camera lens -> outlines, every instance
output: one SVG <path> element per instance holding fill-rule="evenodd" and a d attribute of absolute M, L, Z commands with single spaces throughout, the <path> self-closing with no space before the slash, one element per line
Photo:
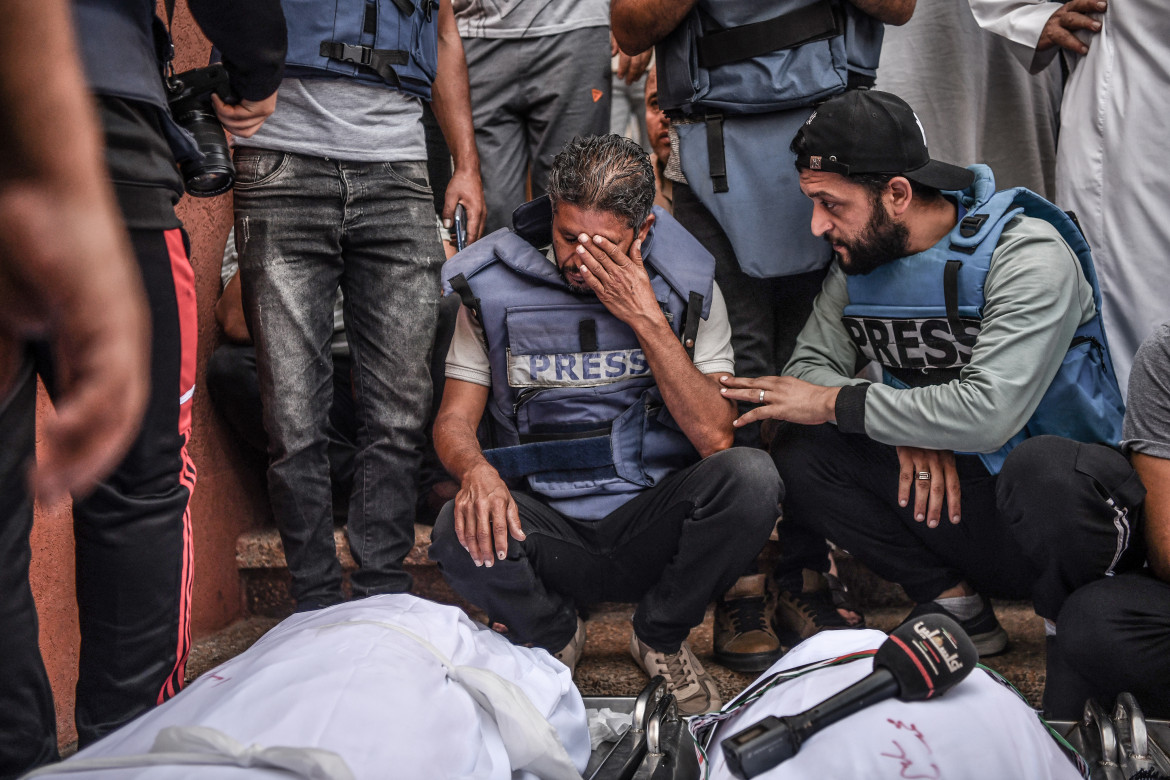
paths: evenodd
<path fill-rule="evenodd" d="M 201 107 L 196 107 L 175 116 L 176 121 L 192 133 L 203 156 L 203 160 L 188 160 L 181 164 L 180 169 L 188 192 L 195 197 L 212 197 L 228 191 L 233 186 L 235 172 L 222 127 L 214 113 Z"/>

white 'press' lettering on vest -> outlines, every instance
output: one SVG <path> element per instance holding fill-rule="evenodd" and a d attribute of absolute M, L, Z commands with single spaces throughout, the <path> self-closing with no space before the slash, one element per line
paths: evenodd
<path fill-rule="evenodd" d="M 583 387 L 604 385 L 635 377 L 646 375 L 650 372 L 645 356 L 640 348 L 622 350 L 522 355 L 508 354 L 508 382 L 511 387 Z"/>
<path fill-rule="evenodd" d="M 851 339 L 865 357 L 887 367 L 914 368 L 961 368 L 971 361 L 971 348 L 958 342 L 946 318 L 892 318 L 882 319 L 873 317 L 847 316 L 841 319 Z M 972 318 L 960 318 L 965 337 L 976 338 L 980 331 L 980 321 Z"/>

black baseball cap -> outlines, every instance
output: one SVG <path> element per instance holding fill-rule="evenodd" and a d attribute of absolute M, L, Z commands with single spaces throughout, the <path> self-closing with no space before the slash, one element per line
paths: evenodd
<path fill-rule="evenodd" d="M 974 182 L 974 174 L 966 168 L 930 159 L 924 129 L 911 107 L 896 95 L 880 91 L 862 89 L 847 91 L 819 105 L 795 136 L 793 147 L 798 150 L 797 167 L 849 175 L 871 173 L 903 176 L 920 184 L 946 191 L 964 190 Z"/>

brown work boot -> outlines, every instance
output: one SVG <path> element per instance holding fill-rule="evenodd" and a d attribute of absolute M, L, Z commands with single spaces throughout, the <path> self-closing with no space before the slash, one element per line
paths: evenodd
<path fill-rule="evenodd" d="M 569 668 L 571 676 L 575 672 L 575 668 L 583 654 L 586 641 L 586 627 L 584 621 L 578 616 L 575 633 L 568 643 L 560 651 L 553 653 L 554 657 Z"/>
<path fill-rule="evenodd" d="M 669 654 L 653 650 L 632 633 L 630 651 L 632 656 L 651 678 L 661 674 L 666 680 L 668 691 L 675 696 L 679 713 L 688 716 L 719 709 L 722 703 L 715 681 L 704 669 L 685 640 L 677 652 Z"/>
<path fill-rule="evenodd" d="M 775 584 L 778 594 L 773 620 L 774 629 L 782 644 L 791 647 L 823 630 L 845 629 L 865 626 L 863 617 L 859 626 L 852 625 L 837 609 L 826 575 L 809 569 L 804 569 L 798 572 L 787 573 L 776 578 Z"/>
<path fill-rule="evenodd" d="M 714 616 L 714 656 L 716 661 L 730 669 L 740 672 L 758 673 L 768 668 L 785 652 L 771 624 L 770 617 L 775 607 L 775 595 L 767 590 L 765 573 L 741 576 L 716 604 Z"/>

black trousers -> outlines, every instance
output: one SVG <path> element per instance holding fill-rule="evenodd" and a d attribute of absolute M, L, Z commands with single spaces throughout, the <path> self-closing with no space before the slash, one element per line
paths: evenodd
<path fill-rule="evenodd" d="M 674 188 L 674 214 L 716 259 L 715 279 L 726 301 L 735 355 L 735 370 L 737 376 L 752 377 L 779 375 L 792 354 L 799 333 L 811 313 L 813 301 L 820 290 L 829 268 L 784 277 L 760 278 L 750 276 L 742 271 L 730 241 L 716 219 L 695 195 L 688 185 L 675 183 Z M 736 444 L 743 446 L 760 447 L 760 424 L 754 423 L 736 429 Z M 740 414 L 757 405 L 740 401 Z"/>
<path fill-rule="evenodd" d="M 151 392 L 141 431 L 119 467 L 88 496 L 73 503 L 77 594 L 81 640 L 75 718 L 81 747 L 85 746 L 177 693 L 183 684 L 190 639 L 190 605 L 193 568 L 189 506 L 196 471 L 185 450 L 191 426 L 191 397 L 195 381 L 196 316 L 194 278 L 182 230 L 130 230 L 152 316 Z M 19 385 L 0 404 L 0 672 L 0 778 L 14 777 L 57 757 L 56 723 L 51 691 L 39 650 L 37 614 L 28 581 L 33 508 L 23 471 L 35 453 L 35 375 L 31 354 L 24 366 Z M 52 394 L 51 365 L 41 366 Z"/>
<path fill-rule="evenodd" d="M 1062 468 L 1042 451 L 1052 436 L 1029 440 L 1013 451 L 999 476 L 989 474 L 977 456 L 955 456 L 961 485 L 961 522 L 954 526 L 944 518 L 935 529 L 913 520 L 913 504 L 901 508 L 896 500 L 899 468 L 895 448 L 856 434 L 843 434 L 833 425 L 788 427 L 773 448 L 778 470 L 787 488 L 784 519 L 780 526 L 784 568 L 825 568 L 823 539 L 827 538 L 855 555 L 878 575 L 903 586 L 910 598 L 919 603 L 931 600 L 964 580 L 985 595 L 1002 598 L 1031 598 L 1038 615 L 1055 620 L 1068 596 L 1078 587 L 1103 575 L 1122 541 L 1111 520 L 1076 513 L 1059 505 L 1059 490 L 1052 481 Z M 1143 554 L 1131 552 L 1122 560 L 1125 566 Z"/>
<path fill-rule="evenodd" d="M 1000 475 L 999 500 L 1010 521 L 1051 525 L 1059 534 L 1044 553 L 1055 563 L 1044 564 L 1038 553 L 1036 597 L 1060 608 L 1041 615 L 1056 620 L 1057 633 L 1048 643 L 1047 674 L 1044 707 L 1049 716 L 1065 719 L 1079 719 L 1086 699 L 1097 695 L 1108 710 L 1118 692 L 1134 692 L 1149 716 L 1170 717 L 1170 586 L 1157 580 L 1142 569 L 1145 558 L 1143 503 L 1146 491 L 1125 456 L 1108 447 L 1075 442 L 1056 437 L 1038 437 L 1025 442 L 1010 454 Z"/>
<path fill-rule="evenodd" d="M 522 542 L 510 538 L 507 556 L 490 567 L 477 568 L 455 537 L 453 502 L 447 504 L 436 521 L 430 555 L 459 595 L 488 612 L 492 621 L 506 624 L 511 641 L 558 651 L 574 636 L 578 608 L 605 601 L 638 602 L 633 619 L 635 634 L 656 650 L 675 653 L 691 629 L 702 621 L 707 604 L 730 586 L 762 547 L 774 525 L 782 488 L 767 454 L 751 448 L 733 448 L 715 454 L 664 479 L 599 521 L 579 521 L 562 515 L 531 494 L 513 491 L 526 539 Z"/>

